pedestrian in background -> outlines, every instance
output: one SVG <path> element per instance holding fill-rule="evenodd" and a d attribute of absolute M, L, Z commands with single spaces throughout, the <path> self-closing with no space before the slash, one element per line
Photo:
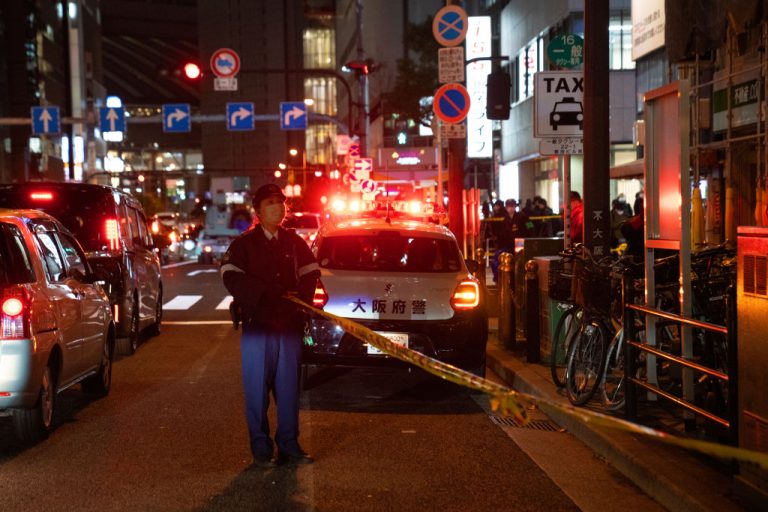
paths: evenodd
<path fill-rule="evenodd" d="M 496 249 L 491 260 L 491 268 L 493 276 L 493 281 L 497 282 L 499 262 L 499 258 L 502 252 L 514 252 L 514 236 L 512 232 L 512 226 L 510 217 L 501 200 L 496 200 L 493 205 L 492 215 L 489 219 L 490 233 L 495 242 Z"/>
<path fill-rule="evenodd" d="M 277 463 L 309 464 L 314 460 L 299 446 L 299 379 L 303 322 L 296 320 L 302 315 L 296 306 L 284 297 L 295 296 L 307 303 L 311 302 L 319 274 L 319 267 L 307 245 L 295 232 L 280 226 L 285 216 L 285 196 L 277 185 L 269 184 L 258 188 L 253 197 L 253 205 L 260 223 L 233 240 L 223 260 L 221 270 L 224 283 L 238 309 L 242 322 L 240 349 L 247 424 L 250 437 L 250 445 L 256 467 L 268 467 L 274 464 L 274 443 L 278 451 Z M 270 428 L 267 414 L 270 389 L 273 393 L 277 409 L 277 425 L 274 442 L 270 436 Z"/>
<path fill-rule="evenodd" d="M 584 213 L 583 206 L 583 202 L 578 191 L 571 191 L 570 195 L 571 215 L 570 236 L 572 244 L 583 243 L 583 217 Z"/>
<path fill-rule="evenodd" d="M 528 213 L 524 210 L 517 211 L 518 202 L 514 199 L 508 199 L 505 203 L 505 207 L 509 215 L 511 223 L 512 231 L 514 238 L 524 238 L 533 236 L 533 223 L 530 219 Z"/>

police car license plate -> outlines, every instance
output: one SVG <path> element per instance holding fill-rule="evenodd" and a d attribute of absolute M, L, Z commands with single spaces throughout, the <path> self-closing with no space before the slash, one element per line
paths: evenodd
<path fill-rule="evenodd" d="M 391 341 L 401 346 L 408 347 L 409 336 L 408 333 L 384 332 L 377 332 L 377 333 L 387 338 Z M 367 344 L 367 353 L 370 355 L 380 355 L 385 354 L 377 348 L 370 344 Z"/>

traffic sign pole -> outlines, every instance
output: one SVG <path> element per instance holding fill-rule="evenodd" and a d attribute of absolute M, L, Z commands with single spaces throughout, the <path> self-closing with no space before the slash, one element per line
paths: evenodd
<path fill-rule="evenodd" d="M 585 245 L 598 257 L 608 255 L 610 247 L 610 210 L 609 121 L 609 84 L 605 78 L 608 74 L 608 38 L 609 4 L 608 0 L 593 0 L 585 3 L 584 113 L 584 182 L 583 238 Z"/>

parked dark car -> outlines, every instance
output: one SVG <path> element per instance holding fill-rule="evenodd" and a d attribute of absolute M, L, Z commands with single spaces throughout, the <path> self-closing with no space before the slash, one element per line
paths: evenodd
<path fill-rule="evenodd" d="M 152 334 L 159 334 L 162 317 L 162 285 L 159 259 L 143 209 L 138 200 L 130 195 L 108 186 L 77 183 L 28 183 L 20 184 L 0 185 L 0 208 L 27 208 L 41 210 L 56 218 L 73 233 L 85 250 L 88 261 L 96 273 L 106 281 L 106 287 L 116 324 L 121 353 L 133 354 L 138 346 L 142 329 L 149 329 Z"/>

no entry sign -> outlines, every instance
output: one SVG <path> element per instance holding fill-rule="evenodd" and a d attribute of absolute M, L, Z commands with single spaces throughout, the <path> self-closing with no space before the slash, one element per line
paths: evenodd
<path fill-rule="evenodd" d="M 460 84 L 454 83 L 446 84 L 439 88 L 433 99 L 433 109 L 438 118 L 447 123 L 459 123 L 465 119 L 469 110 L 470 104 L 470 97 L 465 87 Z"/>

